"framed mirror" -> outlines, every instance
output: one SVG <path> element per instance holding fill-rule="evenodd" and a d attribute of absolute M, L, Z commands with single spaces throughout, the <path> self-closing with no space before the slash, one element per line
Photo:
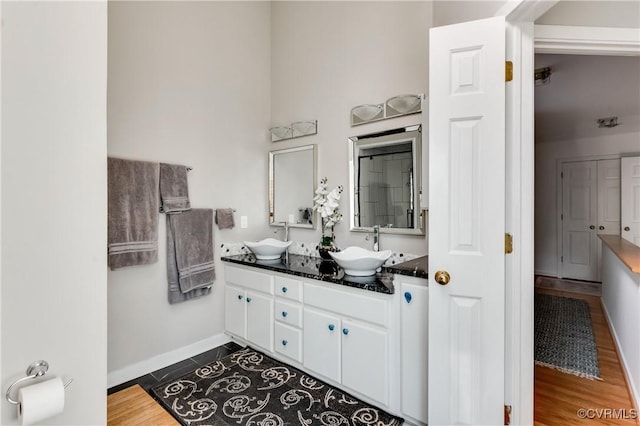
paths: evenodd
<path fill-rule="evenodd" d="M 350 227 L 351 231 L 371 232 L 376 225 L 380 227 L 380 232 L 413 235 L 425 235 L 426 212 L 421 211 L 420 200 L 422 192 L 421 184 L 422 144 L 421 125 L 415 125 L 372 134 L 349 137 L 349 163 L 350 185 L 353 195 L 350 201 Z"/>
<path fill-rule="evenodd" d="M 283 222 L 287 222 L 290 227 L 310 228 L 315 229 L 316 223 L 313 208 L 313 200 L 317 176 L 317 154 L 316 145 L 308 145 L 299 147 L 277 150 L 269 152 L 269 223 L 273 226 L 283 226 Z"/>

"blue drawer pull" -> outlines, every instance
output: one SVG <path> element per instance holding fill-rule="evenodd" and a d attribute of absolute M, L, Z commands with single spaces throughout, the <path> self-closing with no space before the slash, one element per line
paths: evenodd
<path fill-rule="evenodd" d="M 240 295 L 237 295 L 238 300 L 242 300 L 243 296 L 239 294 Z"/>
<path fill-rule="evenodd" d="M 247 297 L 246 300 L 248 303 L 251 302 L 252 299 L 249 297 Z"/>
<path fill-rule="evenodd" d="M 348 335 L 349 331 L 347 328 L 343 328 L 342 332 L 343 332 L 344 335 Z"/>
<path fill-rule="evenodd" d="M 282 340 L 282 345 L 286 346 L 288 342 L 287 340 Z"/>
<path fill-rule="evenodd" d="M 412 299 L 412 296 L 410 292 L 405 292 L 404 295 L 404 297 L 407 303 L 410 303 Z"/>
<path fill-rule="evenodd" d="M 282 287 L 282 292 L 285 293 L 286 293 L 288 289 L 286 288 L 288 287 Z"/>
<path fill-rule="evenodd" d="M 332 331 L 333 331 L 335 327 L 334 324 L 329 324 L 328 327 L 329 330 Z"/>
<path fill-rule="evenodd" d="M 282 317 L 287 317 L 288 313 L 285 311 L 282 312 Z"/>

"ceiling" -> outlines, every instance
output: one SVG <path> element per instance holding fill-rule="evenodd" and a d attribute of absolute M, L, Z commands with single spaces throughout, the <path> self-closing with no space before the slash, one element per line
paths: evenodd
<path fill-rule="evenodd" d="M 640 133 L 640 57 L 623 57 L 601 56 L 537 54 L 535 58 L 535 68 L 550 67 L 552 71 L 549 84 L 535 86 L 535 121 L 536 143 L 566 141 L 625 133 Z M 596 120 L 600 117 L 618 116 L 618 126 L 611 128 L 599 128 Z"/>

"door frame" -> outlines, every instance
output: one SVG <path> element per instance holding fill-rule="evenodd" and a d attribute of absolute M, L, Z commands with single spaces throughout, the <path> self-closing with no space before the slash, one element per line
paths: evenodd
<path fill-rule="evenodd" d="M 508 2 L 495 14 L 507 16 L 507 59 L 514 62 L 514 79 L 507 87 L 506 97 L 507 107 L 506 127 L 507 135 L 507 181 L 511 181 L 506 193 L 506 231 L 514 236 L 514 252 L 506 258 L 505 272 L 506 280 L 505 318 L 507 322 L 505 330 L 505 404 L 512 406 L 511 424 L 532 424 L 534 417 L 533 301 L 534 297 L 534 171 L 535 159 L 534 136 L 534 56 L 538 49 L 545 49 L 545 53 L 561 53 L 607 55 L 640 55 L 640 37 L 635 29 L 631 31 L 598 27 L 570 27 L 558 25 L 546 30 L 534 25 L 534 21 L 555 5 L 558 1 L 532 0 L 524 0 L 517 2 Z M 545 31 L 554 31 L 554 39 L 545 39 Z"/>

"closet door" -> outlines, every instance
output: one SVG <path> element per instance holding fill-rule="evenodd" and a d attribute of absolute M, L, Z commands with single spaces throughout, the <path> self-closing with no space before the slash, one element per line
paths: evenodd
<path fill-rule="evenodd" d="M 622 232 L 622 237 L 634 244 L 640 247 L 640 156 L 634 157 L 626 157 L 621 159 L 621 172 L 622 178 L 621 182 L 622 200 L 621 220 Z"/>
<path fill-rule="evenodd" d="M 621 201 L 620 203 L 621 180 L 621 172 L 620 159 L 612 159 L 608 160 L 597 160 L 598 190 L 597 200 L 598 206 L 598 234 L 615 235 L 620 235 Z"/>
<path fill-rule="evenodd" d="M 562 256 L 561 260 L 562 268 L 562 277 L 593 281 L 597 279 L 597 252 L 596 235 L 597 213 L 597 163 L 593 161 L 563 163 L 562 171 Z"/>

